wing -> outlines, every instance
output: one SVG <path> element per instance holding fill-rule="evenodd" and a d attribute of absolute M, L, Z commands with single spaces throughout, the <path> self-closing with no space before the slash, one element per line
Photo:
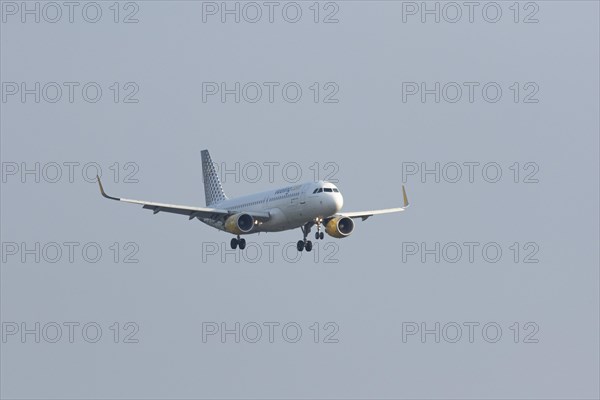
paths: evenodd
<path fill-rule="evenodd" d="M 129 203 L 138 204 L 143 206 L 143 208 L 153 210 L 154 214 L 161 212 L 173 213 L 188 216 L 190 220 L 197 217 L 200 218 L 207 218 L 217 220 L 224 219 L 225 217 L 241 212 L 230 210 L 213 208 L 185 206 L 162 203 L 151 202 L 129 199 L 115 197 L 107 195 L 103 188 L 100 178 L 97 175 L 97 179 L 102 196 L 109 199 Z M 268 220 L 271 215 L 267 212 L 261 212 L 251 211 L 249 212 L 245 212 L 261 222 Z"/>
<path fill-rule="evenodd" d="M 336 215 L 337 216 L 343 216 L 351 218 L 362 218 L 363 221 L 370 217 L 370 216 L 377 215 L 392 213 L 400 212 L 405 210 L 409 205 L 408 199 L 406 193 L 404 186 L 402 186 L 403 198 L 403 207 L 375 210 L 367 211 L 351 212 L 347 212 L 349 213 L 343 212 Z"/>

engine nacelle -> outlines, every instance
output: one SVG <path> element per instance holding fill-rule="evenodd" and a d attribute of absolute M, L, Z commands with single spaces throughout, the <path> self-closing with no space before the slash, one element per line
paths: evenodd
<path fill-rule="evenodd" d="M 343 238 L 349 236 L 353 231 L 354 227 L 354 223 L 351 218 L 341 216 L 329 220 L 325 226 L 325 230 L 327 233 L 329 235 L 336 238 Z"/>
<path fill-rule="evenodd" d="M 254 225 L 254 218 L 248 214 L 243 213 L 239 213 L 231 216 L 226 219 L 225 224 L 225 231 L 237 235 L 249 233 L 253 229 Z"/>

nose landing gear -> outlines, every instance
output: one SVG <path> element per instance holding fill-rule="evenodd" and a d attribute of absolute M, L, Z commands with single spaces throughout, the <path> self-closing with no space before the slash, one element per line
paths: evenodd
<path fill-rule="evenodd" d="M 236 249 L 239 245 L 239 249 L 241 250 L 244 250 L 246 246 L 246 241 L 238 235 L 237 238 L 232 238 L 230 244 L 232 249 Z"/>
<path fill-rule="evenodd" d="M 323 240 L 324 238 L 324 233 L 320 231 L 321 227 L 322 219 L 318 218 L 315 221 L 315 222 L 317 226 L 317 231 L 315 234 L 315 239 L 318 240 Z"/>

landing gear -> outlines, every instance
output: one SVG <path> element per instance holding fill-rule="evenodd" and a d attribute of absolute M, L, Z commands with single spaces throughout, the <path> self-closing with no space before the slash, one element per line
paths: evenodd
<path fill-rule="evenodd" d="M 313 246 L 311 241 L 309 240 L 299 240 L 297 243 L 297 250 L 300 252 L 304 250 L 305 250 L 308 252 L 310 252 L 312 250 Z"/>
<path fill-rule="evenodd" d="M 238 234 L 237 238 L 232 238 L 230 244 L 232 249 L 236 249 L 239 245 L 239 249 L 241 250 L 244 250 L 246 246 L 246 242 L 245 239 L 239 237 L 239 235 Z"/>
<path fill-rule="evenodd" d="M 310 222 L 308 223 L 307 223 L 303 226 L 301 228 L 304 237 L 303 240 L 299 240 L 297 243 L 297 250 L 300 252 L 306 249 L 307 252 L 310 252 L 312 249 L 312 242 L 309 240 L 307 240 L 307 237 L 310 232 L 312 224 L 314 223 Z"/>
<path fill-rule="evenodd" d="M 315 222 L 317 226 L 317 231 L 315 234 L 315 239 L 318 240 L 323 240 L 324 238 L 324 233 L 320 231 L 321 227 L 322 219 L 318 218 L 315 221 Z"/>

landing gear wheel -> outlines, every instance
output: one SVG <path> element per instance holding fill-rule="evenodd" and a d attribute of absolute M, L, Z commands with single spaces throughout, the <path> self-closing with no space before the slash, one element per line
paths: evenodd
<path fill-rule="evenodd" d="M 303 235 L 303 240 L 299 240 L 297 243 L 297 250 L 300 252 L 304 250 L 306 248 L 307 252 L 312 250 L 312 243 L 309 241 L 307 241 L 307 237 L 311 230 L 311 226 L 315 223 L 311 222 L 307 222 L 309 223 L 304 224 L 301 228 Z"/>
<path fill-rule="evenodd" d="M 311 241 L 307 241 L 305 244 L 305 248 L 307 252 L 310 252 L 312 249 L 312 243 Z"/>
<path fill-rule="evenodd" d="M 320 236 L 319 234 L 321 240 L 325 239 L 324 238 L 324 233 L 322 232 L 320 232 Z"/>
<path fill-rule="evenodd" d="M 244 250 L 246 246 L 246 242 L 245 239 L 241 238 L 243 239 L 239 239 L 239 248 L 240 250 Z"/>
<path fill-rule="evenodd" d="M 232 238 L 230 244 L 232 249 L 236 249 L 238 245 L 238 240 L 236 238 Z"/>

